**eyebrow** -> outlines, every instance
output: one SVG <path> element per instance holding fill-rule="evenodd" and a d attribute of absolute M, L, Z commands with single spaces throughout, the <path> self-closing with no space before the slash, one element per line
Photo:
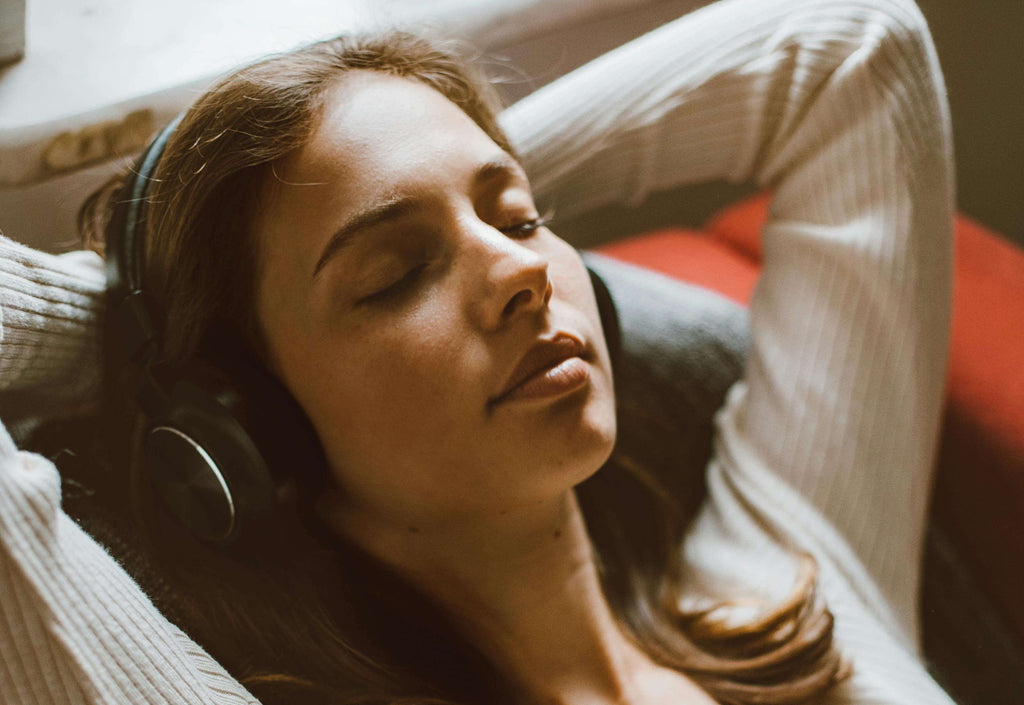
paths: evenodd
<path fill-rule="evenodd" d="M 423 207 L 422 199 L 410 196 L 397 196 L 370 206 L 354 215 L 335 231 L 324 248 L 314 268 L 312 278 L 316 277 L 328 261 L 349 245 L 359 233 L 371 227 L 401 219 Z M 526 177 L 519 163 L 506 152 L 483 163 L 476 169 L 473 179 L 474 183 L 481 184 L 498 179 L 507 180 L 517 176 Z"/>

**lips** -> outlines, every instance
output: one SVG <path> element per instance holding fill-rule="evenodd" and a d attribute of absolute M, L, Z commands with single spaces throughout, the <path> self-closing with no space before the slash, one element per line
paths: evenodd
<path fill-rule="evenodd" d="M 550 338 L 537 341 L 525 354 L 510 376 L 509 381 L 498 395 L 489 400 L 490 404 L 498 403 L 510 395 L 518 388 L 538 375 L 557 366 L 569 358 L 583 357 L 586 351 L 586 346 L 577 336 L 564 332 L 559 332 Z"/>

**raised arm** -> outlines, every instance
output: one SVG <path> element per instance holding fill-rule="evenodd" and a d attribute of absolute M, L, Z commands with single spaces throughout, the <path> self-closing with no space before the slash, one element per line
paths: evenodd
<path fill-rule="evenodd" d="M 257 701 L 199 646 L 158 612 L 146 595 L 110 555 L 61 510 L 60 476 L 54 465 L 39 455 L 18 451 L 0 423 L 0 661 L 0 703 L 26 705 L 98 705 L 112 703 L 256 705 Z"/>
<path fill-rule="evenodd" d="M 41 456 L 17 450 L 5 427 L 0 422 L 0 704 L 65 705 L 120 703 L 232 703 L 256 703 L 254 698 L 178 628 L 166 620 L 117 562 L 61 509 L 61 480 L 57 467 Z M 105 283 L 101 259 L 90 251 L 52 257 L 0 237 L 0 410 L 5 420 L 33 412 L 57 416 L 84 411 L 94 402 L 99 378 L 98 341 L 99 312 Z"/>
<path fill-rule="evenodd" d="M 100 374 L 99 345 L 100 312 L 105 288 L 103 260 L 93 251 L 79 251 L 57 256 L 37 251 L 0 235 L 0 411 L 5 421 L 30 414 L 52 417 L 80 413 L 92 407 L 97 400 Z"/>
<path fill-rule="evenodd" d="M 573 213 L 609 203 L 636 204 L 653 191 L 710 179 L 752 182 L 775 189 L 768 222 L 763 232 L 764 269 L 751 304 L 752 347 L 742 381 L 734 386 L 717 420 L 717 466 L 734 482 L 770 493 L 772 505 L 763 511 L 789 514 L 789 523 L 806 513 L 792 495 L 806 499 L 839 530 L 834 540 L 820 536 L 832 529 L 822 521 L 797 519 L 803 531 L 847 565 L 851 550 L 860 559 L 900 622 L 897 626 L 909 642 L 916 636 L 916 600 L 923 533 L 943 398 L 950 311 L 953 186 L 949 116 L 941 73 L 924 19 L 910 0 L 724 0 L 667 25 L 566 77 L 506 110 L 503 123 L 522 152 L 539 198 Z M 862 595 L 878 595 L 870 581 L 859 581 Z"/>

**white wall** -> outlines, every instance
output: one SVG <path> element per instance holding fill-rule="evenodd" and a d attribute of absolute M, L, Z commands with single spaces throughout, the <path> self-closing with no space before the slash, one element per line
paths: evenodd
<path fill-rule="evenodd" d="M 7 236 L 53 252 L 74 247 L 76 210 L 89 192 L 131 158 L 154 131 L 183 109 L 214 76 L 255 57 L 342 32 L 384 24 L 426 26 L 469 37 L 529 78 L 501 86 L 510 101 L 602 53 L 700 5 L 700 0 L 442 0 L 428 3 L 414 0 L 174 0 L 30 0 L 27 25 L 28 45 L 25 60 L 0 72 L 0 227 Z"/>

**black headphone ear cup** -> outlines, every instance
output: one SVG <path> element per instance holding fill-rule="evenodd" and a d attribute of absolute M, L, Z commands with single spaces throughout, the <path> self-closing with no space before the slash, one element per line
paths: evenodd
<path fill-rule="evenodd" d="M 170 426 L 161 425 L 149 430 L 142 447 L 142 460 L 156 494 L 162 499 L 164 506 L 178 522 L 199 538 L 211 542 L 227 541 L 235 531 L 236 521 L 233 498 L 215 462 L 211 460 L 206 452 L 188 433 Z"/>
<path fill-rule="evenodd" d="M 143 444 L 142 460 L 154 488 L 171 514 L 192 533 L 206 541 L 226 545 L 268 519 L 274 507 L 275 489 L 271 474 L 257 446 L 224 399 L 232 394 L 230 389 L 205 387 L 191 378 L 177 380 L 171 391 L 166 412 L 152 421 Z"/>
<path fill-rule="evenodd" d="M 251 354 L 238 336 L 225 326 L 202 341 L 201 357 L 167 375 L 170 392 L 163 412 L 152 419 L 143 447 L 143 459 L 155 490 L 178 521 L 203 540 L 226 546 L 265 528 L 276 506 L 277 487 L 294 480 L 302 522 L 314 521 L 306 515 L 329 480 L 321 444 L 310 421 L 288 390 Z"/>
<path fill-rule="evenodd" d="M 202 360 L 224 380 L 219 400 L 240 422 L 258 450 L 276 485 L 293 479 L 303 503 L 313 502 L 328 482 L 327 465 L 320 440 L 309 418 L 290 392 L 254 355 L 230 327 L 222 326 L 205 338 L 202 348 Z"/>

